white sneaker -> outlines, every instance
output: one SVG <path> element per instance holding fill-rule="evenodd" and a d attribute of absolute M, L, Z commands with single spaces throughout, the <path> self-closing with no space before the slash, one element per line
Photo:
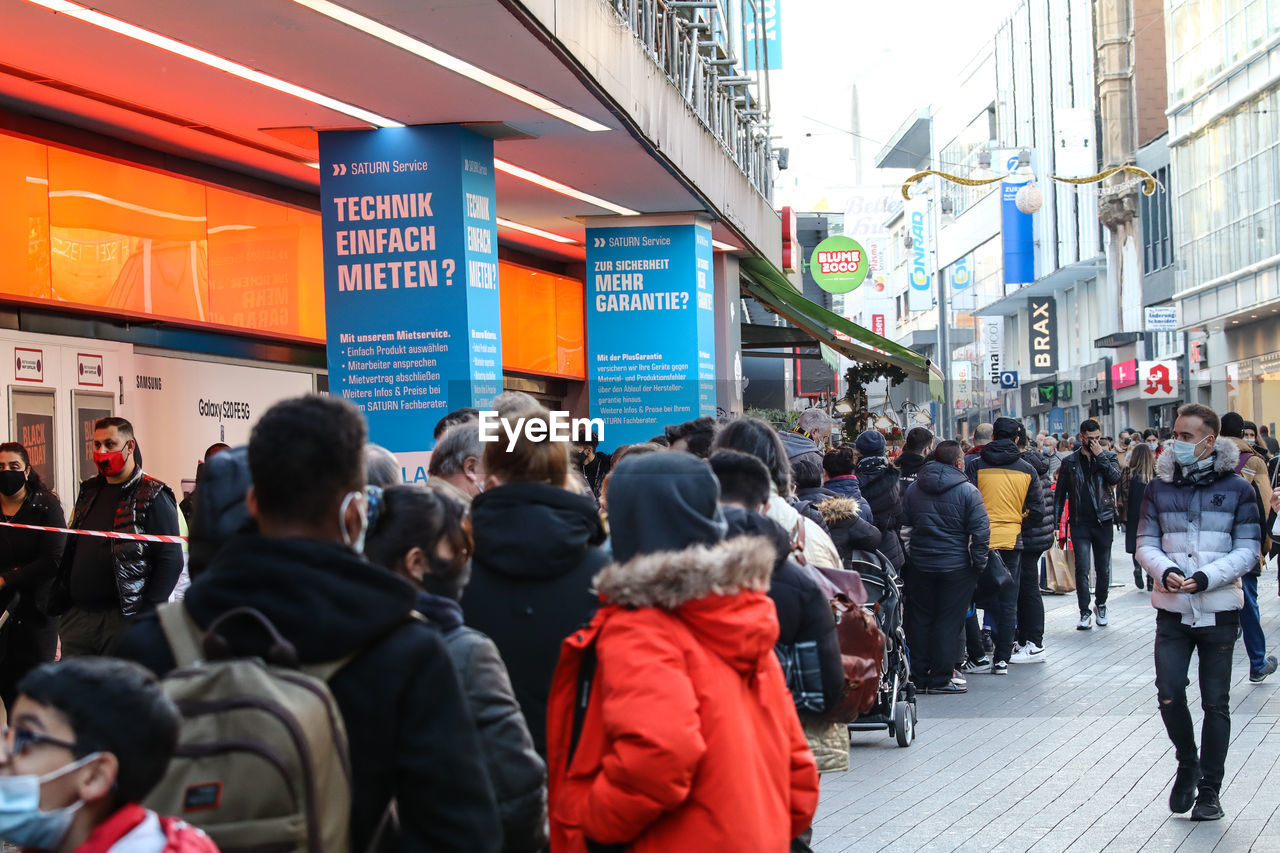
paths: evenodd
<path fill-rule="evenodd" d="M 1045 661 L 1046 657 L 1045 649 L 1033 643 L 1027 643 L 1026 645 L 1018 647 L 1017 651 L 1012 655 L 1009 661 L 1010 664 L 1021 663 L 1040 663 Z"/>
<path fill-rule="evenodd" d="M 1093 615 L 1091 612 L 1081 612 L 1079 620 L 1077 624 L 1077 630 L 1091 630 Z"/>

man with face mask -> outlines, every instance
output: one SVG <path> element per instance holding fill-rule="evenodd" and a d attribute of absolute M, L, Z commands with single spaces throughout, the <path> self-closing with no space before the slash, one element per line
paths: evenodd
<path fill-rule="evenodd" d="M 61 614 L 60 633 L 63 656 L 108 654 L 130 619 L 168 600 L 182 572 L 183 562 L 181 545 L 72 535 L 69 539 L 50 600 L 50 612 Z M 94 458 L 100 474 L 82 483 L 69 526 L 73 530 L 113 531 L 136 534 L 178 535 L 180 531 L 176 499 L 170 487 L 143 472 L 141 455 L 131 422 L 123 418 L 109 417 L 96 421 L 93 438 Z"/>
<path fill-rule="evenodd" d="M 608 455 L 597 452 L 600 440 L 598 436 L 592 434 L 587 436 L 587 440 L 574 443 L 571 459 L 574 465 L 583 475 L 598 501 L 604 480 L 611 470 L 611 461 Z"/>
<path fill-rule="evenodd" d="M 1174 814 L 1192 809 L 1191 820 L 1217 820 L 1224 817 L 1219 798 L 1230 734 L 1230 692 L 1232 659 L 1241 624 L 1240 612 L 1244 602 L 1240 578 L 1258 562 L 1262 530 L 1254 489 L 1236 471 L 1240 453 L 1233 441 L 1222 439 L 1218 414 L 1204 405 L 1192 404 L 1181 407 L 1174 425 L 1174 444 L 1157 462 L 1156 478 L 1148 485 L 1138 522 L 1136 560 L 1153 580 L 1152 605 L 1156 608 L 1155 665 L 1159 709 L 1179 763 L 1168 805 Z M 1193 650 L 1199 658 L 1199 687 L 1204 716 L 1201 746 L 1198 755 L 1192 719 L 1187 704 L 1188 671 Z"/>
<path fill-rule="evenodd" d="M 176 746 L 181 719 L 176 708 L 145 669 L 123 661 L 100 658 L 84 658 L 38 667 L 22 679 L 0 750 L 0 838 L 33 853 L 59 853 L 72 850 L 99 853 L 218 853 L 215 845 L 203 832 L 175 818 L 160 816 L 138 805 L 162 778 Z"/>
<path fill-rule="evenodd" d="M 483 460 L 483 447 L 477 421 L 468 421 L 449 428 L 438 441 L 430 459 L 428 475 L 432 481 L 438 482 L 469 505 L 472 499 L 483 491 L 485 475 Z"/>
<path fill-rule="evenodd" d="M 418 595 L 411 584 L 383 568 L 370 565 L 362 555 L 367 526 L 365 457 L 366 427 L 360 411 L 341 398 L 316 394 L 277 402 L 254 426 L 248 443 L 248 465 L 252 483 L 245 501 L 260 534 L 239 536 L 226 543 L 192 584 L 183 602 L 188 615 L 202 630 L 233 608 L 252 607 L 261 613 L 295 649 L 301 666 L 351 659 L 328 681 L 348 734 L 351 767 L 350 850 L 366 851 L 393 799 L 398 803 L 399 827 L 384 849 L 496 851 L 501 845 L 501 825 L 461 687 L 438 629 L 411 617 Z M 156 616 L 148 613 L 120 640 L 116 655 L 138 661 L 162 676 L 176 665 Z M 247 622 L 229 624 L 223 631 L 233 656 L 263 655 L 262 629 Z"/>

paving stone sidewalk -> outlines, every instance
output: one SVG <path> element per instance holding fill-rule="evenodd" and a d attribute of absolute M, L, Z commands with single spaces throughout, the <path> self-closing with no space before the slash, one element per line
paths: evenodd
<path fill-rule="evenodd" d="M 1263 684 L 1250 684 L 1243 642 L 1238 642 L 1232 670 L 1232 737 L 1222 798 L 1226 819 L 1200 824 L 1167 812 L 1167 798 L 1176 763 L 1156 705 L 1153 659 L 1154 615 L 1147 592 L 1134 589 L 1129 555 L 1123 553 L 1120 538 L 1113 556 L 1115 575 L 1129 585 L 1110 590 L 1109 627 L 1077 632 L 1075 596 L 1045 596 L 1047 662 L 1011 666 L 1007 677 L 970 673 L 968 695 L 920 697 L 917 740 L 903 749 L 885 733 L 854 733 L 849 773 L 824 775 L 812 847 L 819 853 L 842 851 L 1010 851 L 1275 851 L 1280 852 L 1280 672 Z M 1259 581 L 1263 626 L 1274 651 L 1280 652 L 1280 608 L 1275 570 L 1269 569 Z M 1199 741 L 1200 707 L 1193 660 L 1189 693 Z"/>

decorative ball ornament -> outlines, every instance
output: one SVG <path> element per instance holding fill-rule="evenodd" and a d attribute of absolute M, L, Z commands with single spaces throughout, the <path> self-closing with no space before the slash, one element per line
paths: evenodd
<path fill-rule="evenodd" d="M 1034 182 L 1026 184 L 1017 191 L 1015 198 L 1015 204 L 1018 210 L 1026 214 L 1034 214 L 1040 210 L 1043 205 L 1043 194 Z"/>

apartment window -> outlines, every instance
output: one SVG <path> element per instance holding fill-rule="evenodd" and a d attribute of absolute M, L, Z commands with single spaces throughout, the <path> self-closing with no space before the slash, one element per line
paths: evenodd
<path fill-rule="evenodd" d="M 1149 196 L 1140 194 L 1140 212 L 1144 243 L 1144 254 L 1143 271 L 1147 274 L 1169 267 L 1173 262 L 1173 241 L 1172 236 L 1170 171 L 1167 166 L 1154 171 L 1154 176 L 1165 189 Z"/>

